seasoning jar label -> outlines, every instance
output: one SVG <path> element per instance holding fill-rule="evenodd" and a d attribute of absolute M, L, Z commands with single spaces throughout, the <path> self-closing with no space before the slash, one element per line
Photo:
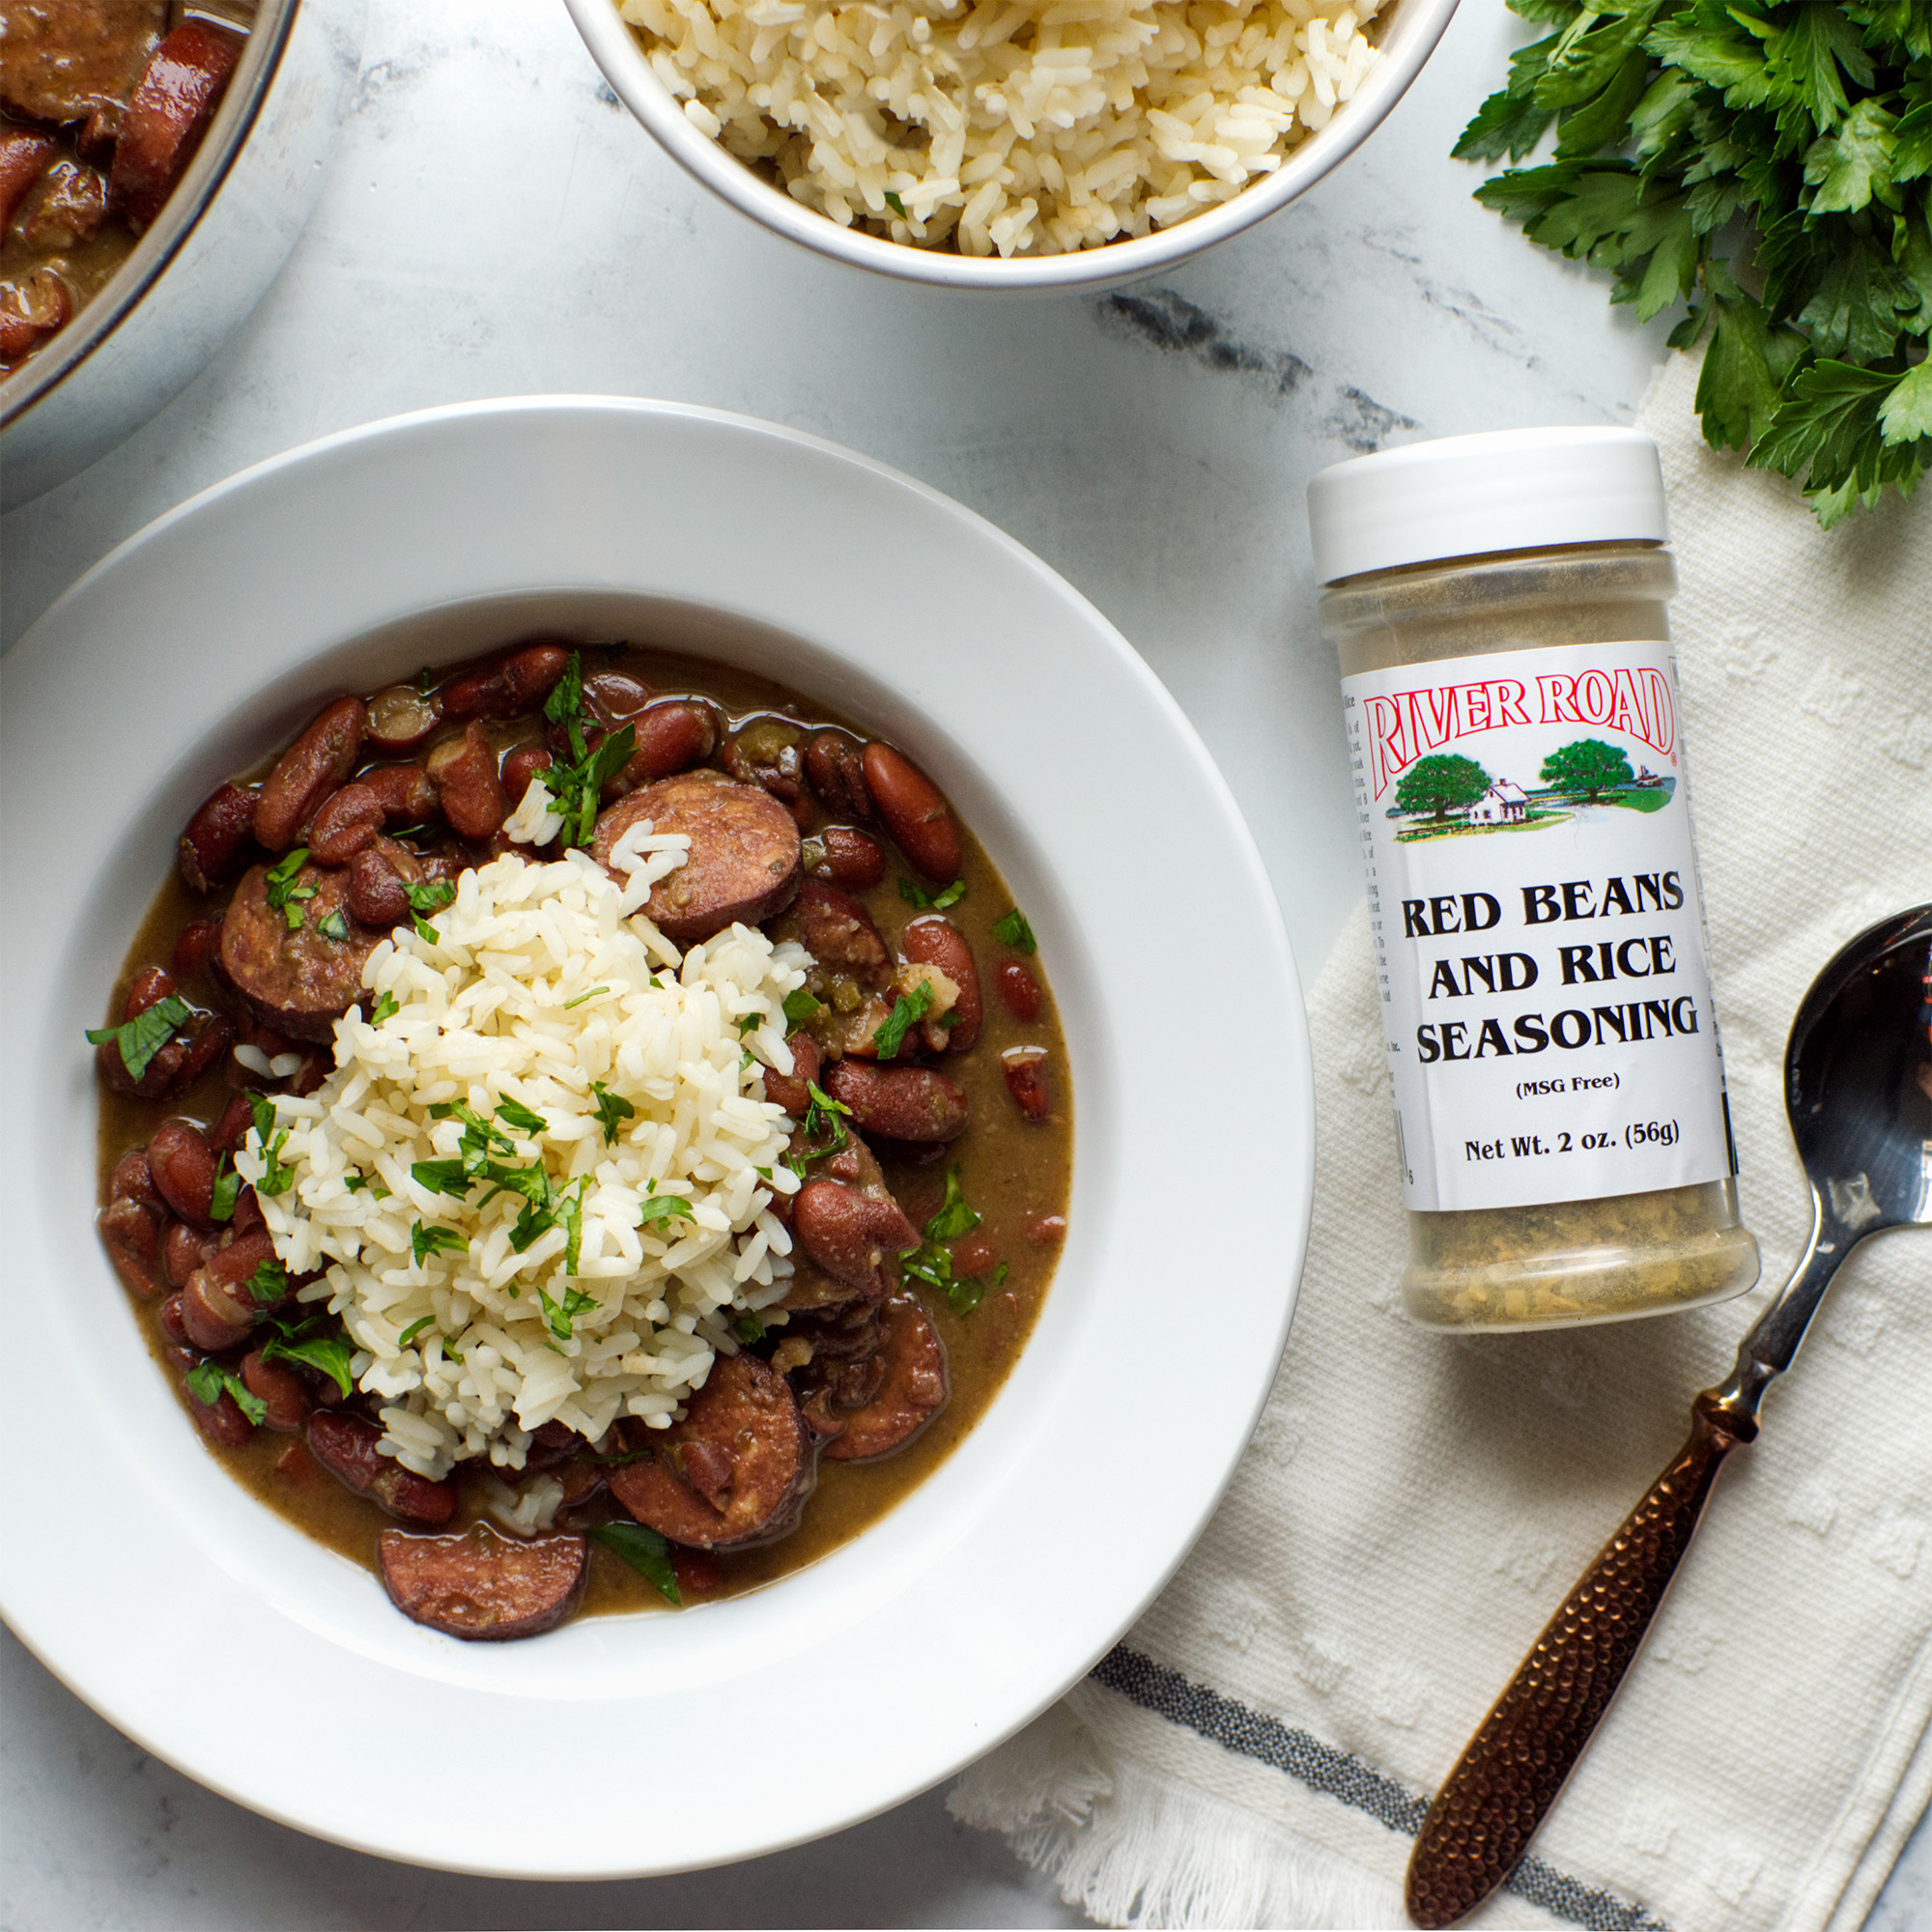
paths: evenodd
<path fill-rule="evenodd" d="M 1463 1210 L 1596 1198 L 1725 1179 L 1735 1170 L 1677 730 L 1678 701 L 1669 644 L 1631 641 L 1483 654 L 1363 673 L 1343 680 L 1407 1206 L 1416 1210 Z"/>

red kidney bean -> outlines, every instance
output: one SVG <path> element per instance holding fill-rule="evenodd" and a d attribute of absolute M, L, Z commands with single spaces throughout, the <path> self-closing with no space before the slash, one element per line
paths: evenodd
<path fill-rule="evenodd" d="M 345 866 L 360 851 L 367 847 L 385 822 L 386 810 L 376 789 L 359 782 L 352 782 L 328 797 L 316 814 L 310 828 L 308 849 L 312 860 L 320 866 L 334 867 Z"/>
<path fill-rule="evenodd" d="M 309 821 L 329 791 L 341 784 L 355 761 L 366 728 L 366 710 L 360 698 L 347 696 L 325 707 L 278 761 L 257 797 L 253 821 L 254 838 L 270 853 L 287 850 L 299 828 Z"/>
<path fill-rule="evenodd" d="M 1051 1112 L 1051 1096 L 1045 1066 L 1046 1054 L 1042 1048 L 1026 1047 L 1007 1050 L 1001 1055 L 1002 1070 L 1010 1094 L 1028 1121 L 1037 1122 L 1047 1120 Z"/>
<path fill-rule="evenodd" d="M 154 51 L 122 117 L 108 182 L 108 204 L 138 237 L 148 229 L 183 177 L 222 95 L 243 44 L 240 35 L 190 17 L 172 29 Z"/>
<path fill-rule="evenodd" d="M 1056 1245 L 1065 1239 L 1067 1230 L 1066 1217 L 1057 1214 L 1037 1214 L 1028 1218 L 1023 1225 L 1023 1231 L 1028 1240 L 1036 1245 L 1046 1246 Z"/>
<path fill-rule="evenodd" d="M 824 1081 L 827 1092 L 848 1109 L 863 1131 L 908 1143 L 945 1142 L 955 1138 L 967 1126 L 970 1103 L 966 1089 L 949 1076 L 932 1068 L 884 1066 L 844 1058 L 829 1070 Z"/>
<path fill-rule="evenodd" d="M 374 1423 L 355 1415 L 332 1415 L 324 1410 L 312 1415 L 308 1427 L 308 1445 L 318 1460 L 356 1492 L 369 1494 L 383 1508 L 401 1519 L 439 1528 L 454 1515 L 456 1497 L 453 1486 L 421 1478 L 379 1453 L 382 1432 Z"/>
<path fill-rule="evenodd" d="M 968 941 L 943 915 L 929 913 L 912 921 L 901 934 L 900 946 L 908 961 L 930 965 L 950 979 L 958 989 L 957 999 L 949 1015 L 951 1027 L 932 1020 L 923 1028 L 928 1045 L 934 1051 L 965 1052 L 975 1045 L 980 1035 L 983 1013 L 980 977 Z"/>
<path fill-rule="evenodd" d="M 261 1231 L 265 1226 L 265 1221 L 255 1190 L 252 1186 L 244 1186 L 239 1191 L 230 1225 L 237 1238 Z"/>
<path fill-rule="evenodd" d="M 129 1199 L 162 1212 L 164 1204 L 153 1180 L 152 1172 L 145 1148 L 133 1148 L 121 1156 L 110 1176 L 109 1202 Z"/>
<path fill-rule="evenodd" d="M 878 842 L 863 832 L 851 827 L 834 825 L 821 834 L 826 855 L 824 873 L 840 887 L 859 892 L 868 891 L 882 882 L 886 867 L 886 854 Z"/>
<path fill-rule="evenodd" d="M 582 695 L 586 711 L 609 727 L 636 718 L 651 700 L 652 693 L 644 683 L 622 671 L 605 669 L 591 672 L 582 678 Z"/>
<path fill-rule="evenodd" d="M 439 812 L 436 787 L 421 765 L 412 762 L 374 766 L 357 775 L 354 784 L 368 788 L 381 802 L 386 822 L 408 825 L 424 822 Z"/>
<path fill-rule="evenodd" d="M 130 1198 L 123 1198 L 112 1201 L 98 1218 L 98 1229 L 115 1270 L 129 1291 L 144 1300 L 163 1292 L 166 1284 L 156 1265 L 162 1217 L 161 1210 Z"/>
<path fill-rule="evenodd" d="M 43 134 L 9 125 L 0 135 L 0 234 L 11 225 L 20 202 L 56 157 L 58 151 L 53 141 Z"/>
<path fill-rule="evenodd" d="M 710 706 L 694 700 L 671 699 L 652 704 L 632 719 L 638 747 L 620 774 L 626 791 L 680 773 L 705 761 L 716 749 L 720 734 L 717 717 Z"/>
<path fill-rule="evenodd" d="M 274 1260 L 272 1244 L 265 1230 L 239 1236 L 216 1252 L 191 1275 L 183 1292 L 183 1320 L 192 1342 L 214 1354 L 239 1345 L 251 1333 L 264 1313 L 278 1302 L 258 1300 L 245 1285 L 258 1267 Z"/>
<path fill-rule="evenodd" d="M 672 1569 L 681 1596 L 700 1595 L 716 1588 L 724 1580 L 725 1573 L 724 1563 L 707 1552 L 674 1545 L 670 1551 Z"/>
<path fill-rule="evenodd" d="M 183 1288 L 195 1271 L 206 1264 L 215 1247 L 216 1237 L 200 1232 L 185 1222 L 172 1222 L 162 1241 L 162 1266 L 168 1282 L 176 1288 Z"/>
<path fill-rule="evenodd" d="M 551 752 L 541 745 L 522 745 L 511 751 L 502 761 L 501 775 L 504 790 L 513 810 L 521 803 L 531 781 L 553 767 L 554 761 Z"/>
<path fill-rule="evenodd" d="M 398 684 L 376 693 L 368 701 L 367 739 L 374 749 L 386 755 L 397 756 L 414 751 L 430 736 L 442 718 L 442 702 L 436 694 L 425 695 L 412 686 Z"/>
<path fill-rule="evenodd" d="M 838 818 L 868 819 L 873 816 L 873 804 L 867 788 L 861 746 L 853 739 L 840 731 L 827 730 L 814 734 L 807 746 L 804 760 L 807 779 L 829 813 Z"/>
<path fill-rule="evenodd" d="M 773 1067 L 765 1067 L 763 1079 L 766 1099 L 779 1104 L 795 1119 L 803 1119 L 810 1106 L 807 1083 L 816 1083 L 820 1078 L 822 1057 L 817 1043 L 808 1035 L 794 1032 L 786 1040 L 795 1061 L 791 1075 L 781 1074 Z"/>
<path fill-rule="evenodd" d="M 97 1071 L 104 1083 L 117 1092 L 151 1099 L 165 1099 L 192 1085 L 233 1042 L 233 1026 L 224 1015 L 208 1017 L 197 1033 L 185 1037 L 177 1034 L 154 1055 L 138 1081 L 129 1074 L 117 1041 L 110 1040 L 97 1048 Z M 140 969 L 130 983 L 123 1010 L 123 1020 L 132 1018 L 177 991 L 175 980 L 161 968 L 151 966 Z"/>
<path fill-rule="evenodd" d="M 1024 965 L 1014 960 L 1006 960 L 995 971 L 995 985 L 1003 1003 L 1017 1019 L 1029 1023 L 1037 1018 L 1042 1003 L 1042 993 L 1037 981 Z"/>
<path fill-rule="evenodd" d="M 807 1181 L 795 1198 L 793 1226 L 797 1242 L 810 1260 L 840 1284 L 870 1299 L 881 1299 L 893 1290 L 896 1256 L 919 1245 L 919 1235 L 894 1201 L 877 1199 L 834 1179 Z"/>
<path fill-rule="evenodd" d="M 129 983 L 124 1009 L 124 1019 L 134 1017 L 176 992 L 177 988 L 171 977 L 160 967 L 150 965 L 137 970 Z"/>
<path fill-rule="evenodd" d="M 185 927 L 176 942 L 170 961 L 172 971 L 177 980 L 186 980 L 206 971 L 210 956 L 214 951 L 220 928 L 219 921 L 196 921 Z"/>
<path fill-rule="evenodd" d="M 507 720 L 539 706 L 568 668 L 569 652 L 557 644 L 534 643 L 512 651 L 493 664 L 450 681 L 441 692 L 444 716 L 458 720 L 481 718 Z"/>
<path fill-rule="evenodd" d="M 864 779 L 876 810 L 914 867 L 934 881 L 950 882 L 958 875 L 962 852 L 959 829 L 943 796 L 923 773 L 892 746 L 873 740 L 863 753 Z"/>
<path fill-rule="evenodd" d="M 240 1376 L 247 1389 L 265 1404 L 264 1426 L 277 1433 L 292 1434 L 303 1429 L 314 1406 L 306 1383 L 299 1375 L 283 1363 L 266 1361 L 260 1347 L 244 1357 Z"/>
<path fill-rule="evenodd" d="M 184 1398 L 191 1415 L 206 1435 L 218 1446 L 229 1448 L 241 1447 L 252 1438 L 255 1430 L 224 1386 L 213 1404 L 204 1404 L 185 1382 Z"/>
<path fill-rule="evenodd" d="M 257 796 L 254 791 L 230 782 L 222 785 L 192 814 L 178 842 L 178 867 L 184 882 L 193 891 L 206 892 L 233 878 L 243 869 L 252 841 Z"/>
<path fill-rule="evenodd" d="M 163 1121 L 153 1133 L 147 1151 L 154 1181 L 169 1208 L 184 1220 L 205 1231 L 214 1228 L 210 1203 L 216 1170 L 216 1157 L 198 1128 L 187 1120 L 173 1118 Z"/>
<path fill-rule="evenodd" d="M 166 1339 L 182 1348 L 189 1347 L 188 1338 L 183 1321 L 181 1293 L 177 1291 L 164 1298 L 157 1312 L 159 1326 Z"/>
<path fill-rule="evenodd" d="M 975 1234 L 955 1243 L 952 1250 L 954 1274 L 960 1276 L 975 1276 L 984 1274 L 996 1265 L 1000 1258 L 996 1245 L 984 1235 Z"/>
<path fill-rule="evenodd" d="M 246 1094 L 238 1094 L 228 1101 L 215 1126 L 208 1137 L 210 1146 L 218 1152 L 232 1153 L 240 1148 L 252 1124 L 252 1108 Z"/>
<path fill-rule="evenodd" d="M 378 929 L 391 927 L 409 919 L 411 910 L 404 880 L 389 853 L 374 846 L 357 855 L 352 865 L 346 897 L 351 913 L 358 923 Z"/>
<path fill-rule="evenodd" d="M 499 829 L 510 809 L 498 770 L 497 756 L 481 724 L 471 721 L 461 737 L 446 739 L 430 752 L 426 768 L 437 788 L 441 808 L 451 826 L 465 838 L 481 840 Z"/>

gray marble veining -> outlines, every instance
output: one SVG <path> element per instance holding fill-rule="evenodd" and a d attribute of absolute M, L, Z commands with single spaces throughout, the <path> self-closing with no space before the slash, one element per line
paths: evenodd
<path fill-rule="evenodd" d="M 1602 279 L 1540 252 L 1468 198 L 1480 176 L 1445 156 L 1520 30 L 1493 0 L 1468 0 L 1435 60 L 1384 128 L 1338 173 L 1270 223 L 1158 282 L 1105 296 L 994 302 L 879 282 L 805 254 L 717 205 L 661 156 L 604 85 L 558 6 L 470 0 L 461 7 L 372 0 L 362 72 L 318 211 L 271 294 L 206 374 L 119 453 L 0 524 L 0 643 L 9 641 L 112 545 L 198 489 L 310 438 L 405 410 L 537 390 L 660 396 L 770 416 L 865 450 L 964 500 L 1020 538 L 1095 601 L 1152 665 L 1208 742 L 1256 833 L 1305 969 L 1318 966 L 1360 887 L 1331 658 L 1317 637 L 1301 493 L 1313 470 L 1396 434 L 1630 419 L 1664 344 L 1608 303 Z M 994 1841 L 952 1825 L 934 1793 L 823 1843 L 715 1873 L 619 1885 L 521 1886 L 429 1873 L 322 1845 L 205 1792 L 112 1731 L 5 1636 L 0 1790 L 8 1825 L 0 1922 L 15 1932 L 171 1928 L 1078 1923 Z M 1932 1842 L 1921 1829 L 1866 1932 L 1932 1928 Z M 505 1785 L 505 1825 L 540 1831 L 553 1767 Z M 290 1687 L 289 1723 L 339 1724 L 323 1687 Z"/>

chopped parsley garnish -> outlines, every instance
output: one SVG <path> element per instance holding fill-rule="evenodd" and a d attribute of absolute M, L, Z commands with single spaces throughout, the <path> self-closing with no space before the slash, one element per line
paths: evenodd
<path fill-rule="evenodd" d="M 1027 919 L 1018 908 L 1014 907 L 992 926 L 991 930 L 997 939 L 1030 956 L 1037 952 L 1037 941 Z"/>
<path fill-rule="evenodd" d="M 741 1343 L 751 1346 L 763 1339 L 767 1331 L 765 1325 L 754 1313 L 748 1312 L 739 1316 L 734 1323 L 734 1332 Z"/>
<path fill-rule="evenodd" d="M 242 1178 L 232 1166 L 225 1151 L 218 1158 L 211 1193 L 210 1216 L 215 1222 L 226 1222 L 232 1220 L 242 1183 Z"/>
<path fill-rule="evenodd" d="M 895 191 L 886 190 L 883 195 L 884 202 L 895 213 L 903 219 L 910 219 L 902 200 Z"/>
<path fill-rule="evenodd" d="M 440 1160 L 414 1162 L 412 1167 L 412 1179 L 434 1194 L 447 1195 L 460 1201 L 466 1199 L 474 1181 L 461 1157 Z"/>
<path fill-rule="evenodd" d="M 258 1195 L 272 1197 L 285 1193 L 294 1184 L 295 1169 L 283 1165 L 279 1157 L 289 1139 L 289 1129 L 274 1131 L 275 1116 L 272 1104 L 265 1096 L 251 1092 L 248 1096 L 254 1131 L 261 1155 L 265 1163 L 265 1172 L 254 1184 Z M 271 1145 L 270 1140 L 270 1133 L 275 1134 Z"/>
<path fill-rule="evenodd" d="M 444 1226 L 418 1223 L 412 1229 L 412 1247 L 414 1260 L 419 1266 L 432 1255 L 447 1253 L 463 1254 L 468 1252 L 469 1242 L 456 1231 Z"/>
<path fill-rule="evenodd" d="M 637 1110 L 633 1103 L 619 1095 L 611 1094 L 603 1082 L 592 1082 L 597 1116 L 603 1132 L 605 1147 L 615 1145 L 623 1122 L 635 1117 Z"/>
<path fill-rule="evenodd" d="M 261 1425 L 267 1414 L 267 1405 L 248 1390 L 239 1376 L 213 1361 L 204 1361 L 188 1372 L 185 1378 L 186 1386 L 197 1401 L 210 1407 L 217 1403 L 224 1390 L 234 1399 L 238 1407 L 252 1424 Z"/>
<path fill-rule="evenodd" d="M 963 878 L 956 879 L 938 894 L 932 894 L 908 877 L 900 876 L 897 882 L 897 891 L 902 900 L 917 909 L 945 911 L 965 895 L 966 884 Z"/>
<path fill-rule="evenodd" d="M 742 1040 L 761 1024 L 764 1016 L 755 1010 L 739 1016 L 735 1023 L 739 1037 Z"/>
<path fill-rule="evenodd" d="M 938 1212 L 927 1222 L 924 1231 L 926 1239 L 933 1242 L 960 1238 L 980 1225 L 982 1218 L 965 1200 L 961 1184 L 959 1167 L 955 1165 L 948 1169 L 944 1201 Z"/>
<path fill-rule="evenodd" d="M 576 651 L 571 651 L 565 671 L 546 698 L 542 709 L 548 723 L 576 728 L 582 713 L 581 654 Z M 581 746 L 575 746 L 581 756 Z"/>
<path fill-rule="evenodd" d="M 564 1003 L 564 1009 L 569 1010 L 600 995 L 608 994 L 611 989 L 607 985 L 600 985 L 591 988 L 571 1000 Z"/>
<path fill-rule="evenodd" d="M 964 1316 L 977 1307 L 989 1288 L 999 1288 L 1009 1276 L 1008 1264 L 1002 1261 L 987 1274 L 964 1277 L 955 1275 L 950 1250 L 928 1239 L 926 1244 L 900 1256 L 902 1271 L 938 1293 L 944 1293 L 953 1313 Z"/>
<path fill-rule="evenodd" d="M 585 748 L 580 654 L 572 652 L 565 674 L 553 689 L 543 707 L 546 720 L 565 729 L 574 762 L 567 764 L 558 759 L 542 776 L 554 801 L 551 810 L 563 820 L 562 839 L 567 848 L 590 844 L 604 786 L 636 753 L 636 727 L 628 724 L 607 736 L 593 753 Z"/>
<path fill-rule="evenodd" d="M 346 943 L 350 936 L 348 924 L 340 908 L 331 911 L 318 923 L 317 929 L 322 935 L 336 943 Z"/>
<path fill-rule="evenodd" d="M 666 1538 L 639 1523 L 624 1521 L 611 1521 L 589 1530 L 590 1538 L 612 1551 L 654 1587 L 672 1606 L 683 1606 Z"/>
<path fill-rule="evenodd" d="M 170 994 L 119 1026 L 87 1030 L 85 1037 L 89 1043 L 98 1046 L 117 1043 L 124 1067 L 131 1079 L 140 1080 L 156 1055 L 193 1015 L 193 1009 L 178 996 Z"/>
<path fill-rule="evenodd" d="M 300 887 L 295 882 L 309 855 L 306 847 L 296 847 L 267 873 L 265 888 L 269 909 L 282 912 L 289 931 L 299 930 L 304 922 L 299 902 L 314 898 L 318 890 L 313 883 Z"/>
<path fill-rule="evenodd" d="M 331 1377 L 346 1399 L 354 1392 L 351 1366 L 354 1350 L 341 1337 L 309 1334 L 304 1331 L 314 1324 L 312 1321 L 268 1341 L 262 1351 L 264 1361 L 285 1359 L 302 1363 Z"/>
<path fill-rule="evenodd" d="M 400 1010 L 400 1006 L 391 992 L 384 991 L 378 999 L 369 1016 L 369 1024 L 378 1025 Z"/>
<path fill-rule="evenodd" d="M 794 1028 L 807 1024 L 826 1009 L 824 1005 L 802 986 L 787 995 L 783 1004 L 783 1014 L 788 1026 Z"/>
<path fill-rule="evenodd" d="M 547 1119 L 512 1098 L 504 1098 L 496 1107 L 496 1118 L 527 1135 L 547 1131 Z"/>
<path fill-rule="evenodd" d="M 253 1300 L 262 1304 L 276 1304 L 286 1299 L 289 1292 L 289 1277 L 285 1266 L 278 1261 L 271 1259 L 261 1262 L 244 1284 Z"/>
<path fill-rule="evenodd" d="M 435 687 L 435 674 L 432 668 L 426 665 L 417 672 L 417 691 L 420 696 L 427 697 L 431 695 Z"/>
<path fill-rule="evenodd" d="M 680 1218 L 695 1219 L 691 1203 L 682 1197 L 668 1194 L 663 1195 L 652 1193 L 640 1203 L 639 1220 L 639 1228 L 649 1228 L 655 1223 Z"/>
<path fill-rule="evenodd" d="M 837 1151 L 845 1145 L 847 1134 L 839 1117 L 850 1117 L 850 1109 L 828 1094 L 815 1083 L 807 1081 L 809 1104 L 803 1126 L 807 1136 L 814 1138 L 821 1134 L 837 1134 L 826 1147 L 808 1155 L 807 1159 L 816 1159 Z"/>
<path fill-rule="evenodd" d="M 436 1317 L 426 1315 L 413 1321 L 399 1334 L 397 1339 L 399 1347 L 407 1347 L 422 1331 L 434 1325 Z"/>
<path fill-rule="evenodd" d="M 597 1309 L 600 1305 L 594 1296 L 577 1289 L 567 1289 L 560 1303 L 553 1300 L 540 1286 L 536 1291 L 548 1327 L 559 1342 L 572 1340 L 574 1321 L 579 1317 Z"/>
<path fill-rule="evenodd" d="M 873 1043 L 880 1059 L 889 1061 L 897 1057 L 907 1032 L 929 1010 L 933 997 L 929 982 L 923 980 L 908 994 L 898 996 L 888 1017 L 873 1034 Z"/>
<path fill-rule="evenodd" d="M 390 1191 L 381 1180 L 357 1172 L 353 1172 L 345 1176 L 344 1184 L 346 1190 L 353 1193 L 367 1190 L 371 1192 L 373 1199 L 390 1199 Z"/>
<path fill-rule="evenodd" d="M 404 891 L 411 909 L 413 927 L 418 937 L 428 944 L 440 944 L 440 933 L 427 923 L 427 916 L 448 905 L 455 898 L 455 887 L 445 880 L 427 884 L 404 882 Z"/>
<path fill-rule="evenodd" d="M 654 1460 L 655 1452 L 650 1446 L 607 1455 L 588 1452 L 583 1452 L 583 1460 L 593 1464 L 601 1466 L 620 1466 Z"/>

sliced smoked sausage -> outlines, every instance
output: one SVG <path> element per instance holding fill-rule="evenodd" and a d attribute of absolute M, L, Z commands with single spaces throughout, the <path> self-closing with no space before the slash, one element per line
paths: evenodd
<path fill-rule="evenodd" d="M 876 1391 L 863 1407 L 840 1417 L 844 1428 L 825 1445 L 824 1455 L 836 1461 L 867 1461 L 897 1451 L 917 1435 L 947 1402 L 949 1390 L 946 1351 L 937 1330 L 916 1298 L 905 1294 L 889 1299 L 882 1311 L 884 1371 Z"/>
<path fill-rule="evenodd" d="M 270 852 L 285 851 L 329 792 L 341 784 L 355 761 L 366 728 L 366 709 L 359 698 L 348 696 L 326 706 L 279 759 L 256 798 L 253 824 L 254 838 Z"/>
<path fill-rule="evenodd" d="M 298 912 L 302 923 L 291 930 L 284 907 L 270 906 L 268 867 L 256 867 L 242 877 L 223 920 L 219 945 L 220 968 L 239 995 L 261 1020 L 295 1039 L 322 1042 L 331 1038 L 333 1022 L 362 997 L 361 968 L 383 935 L 355 920 L 350 901 L 351 871 L 304 865 L 293 879 L 286 906 Z M 314 896 L 299 898 L 292 895 L 311 887 Z"/>
<path fill-rule="evenodd" d="M 705 940 L 736 922 L 755 925 L 785 908 L 798 890 L 802 867 L 802 836 L 784 805 L 758 787 L 740 784 L 706 767 L 663 781 L 628 795 L 599 815 L 593 845 L 594 856 L 622 882 L 626 876 L 611 864 L 611 854 L 626 832 L 639 820 L 649 819 L 655 834 L 687 834 L 692 841 L 685 864 L 655 884 L 643 910 L 674 945 L 687 946 Z"/>
<path fill-rule="evenodd" d="M 727 1548 L 778 1534 L 790 1527 L 808 1493 L 813 1470 L 810 1435 L 787 1382 L 755 1357 L 745 1353 L 716 1360 L 704 1386 L 689 1399 L 685 1419 L 650 1435 L 651 1459 L 611 1468 L 610 1490 L 635 1519 L 675 1542 L 701 1548 Z"/>
<path fill-rule="evenodd" d="M 481 1522 L 459 1534 L 426 1536 L 386 1529 L 377 1539 L 384 1582 L 395 1605 L 413 1621 L 464 1640 L 510 1640 L 542 1634 L 572 1615 L 582 1600 L 588 1574 L 587 1539 L 567 1532 L 524 1540 L 505 1537 Z"/>
<path fill-rule="evenodd" d="M 239 36 L 191 17 L 170 32 L 154 53 L 127 109 L 109 176 L 109 204 L 138 236 L 153 222 L 189 164 L 243 46 Z"/>

